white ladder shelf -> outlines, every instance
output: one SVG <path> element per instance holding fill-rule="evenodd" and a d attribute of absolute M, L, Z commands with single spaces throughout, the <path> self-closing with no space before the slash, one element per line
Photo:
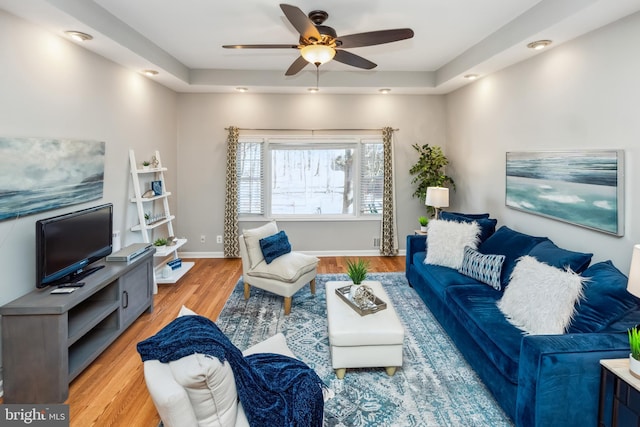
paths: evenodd
<path fill-rule="evenodd" d="M 134 195 L 129 201 L 136 203 L 138 219 L 138 224 L 131 227 L 131 231 L 141 231 L 144 243 L 152 243 L 151 239 L 153 231 L 159 227 L 166 226 L 167 236 L 175 236 L 173 226 L 175 216 L 170 213 L 169 200 L 171 194 L 167 189 L 165 182 L 164 174 L 167 170 L 162 164 L 159 151 L 154 151 L 155 162 L 147 167 L 139 166 L 136 160 L 134 150 L 129 150 L 130 166 L 134 191 Z M 155 257 L 164 259 L 155 269 L 156 283 L 175 283 L 194 266 L 194 262 L 183 262 L 180 268 L 173 270 L 169 277 L 162 277 L 161 270 L 168 261 L 170 256 L 174 259 L 178 258 L 178 249 L 187 243 L 187 239 L 178 239 L 174 245 L 161 247 L 156 247 Z M 142 191 L 141 182 L 150 185 L 152 181 L 160 181 L 160 193 L 147 197 L 143 197 L 146 191 Z M 156 202 L 161 202 L 161 213 L 154 220 L 149 213 L 153 211 Z"/>

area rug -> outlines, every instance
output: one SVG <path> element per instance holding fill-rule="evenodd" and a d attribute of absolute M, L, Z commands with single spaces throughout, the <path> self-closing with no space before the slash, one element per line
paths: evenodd
<path fill-rule="evenodd" d="M 292 351 L 317 372 L 320 377 L 335 393 L 335 397 L 325 404 L 325 427 L 362 426 L 466 426 L 509 426 L 513 425 L 481 381 L 460 354 L 453 343 L 416 293 L 408 284 L 403 273 L 369 273 L 366 279 L 381 281 L 405 329 L 403 364 L 391 378 L 383 368 L 348 369 L 344 380 L 337 380 L 331 366 L 326 316 L 325 282 L 349 279 L 344 274 L 317 275 L 316 295 L 311 294 L 308 285 L 294 295 L 291 314 L 285 317 L 283 310 L 283 298 L 252 287 L 250 300 L 244 300 L 242 277 L 238 283 L 216 322 L 236 346 L 243 350 L 279 332 L 284 334 Z"/>

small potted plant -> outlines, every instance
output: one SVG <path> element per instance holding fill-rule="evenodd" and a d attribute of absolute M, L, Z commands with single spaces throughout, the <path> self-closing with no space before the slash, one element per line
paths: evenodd
<path fill-rule="evenodd" d="M 158 247 L 157 248 L 161 247 L 166 246 L 167 242 L 167 239 L 163 238 L 159 238 L 154 241 L 154 246 Z"/>
<path fill-rule="evenodd" d="M 640 379 L 640 325 L 636 326 L 628 330 L 628 334 L 630 347 L 629 364 L 629 369 L 632 375 Z"/>
<path fill-rule="evenodd" d="M 358 287 L 366 277 L 368 271 L 369 261 L 359 258 L 356 262 L 347 258 L 347 274 L 353 283 L 350 289 L 350 295 L 352 299 Z"/>
<path fill-rule="evenodd" d="M 427 231 L 428 219 L 426 216 L 420 216 L 418 219 L 418 220 L 420 224 L 420 231 L 425 232 Z"/>
<path fill-rule="evenodd" d="M 150 162 L 146 160 L 142 162 L 143 171 L 144 170 L 145 170 L 149 169 L 150 165 Z"/>

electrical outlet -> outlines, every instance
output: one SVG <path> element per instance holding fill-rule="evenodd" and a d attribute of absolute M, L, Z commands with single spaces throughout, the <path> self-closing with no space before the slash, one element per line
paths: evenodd
<path fill-rule="evenodd" d="M 217 235 L 216 237 L 216 241 L 218 244 L 222 244 L 223 242 L 222 235 Z"/>
<path fill-rule="evenodd" d="M 204 244 L 206 240 L 206 236 L 205 235 L 201 235 L 200 237 L 200 241 L 203 245 Z"/>

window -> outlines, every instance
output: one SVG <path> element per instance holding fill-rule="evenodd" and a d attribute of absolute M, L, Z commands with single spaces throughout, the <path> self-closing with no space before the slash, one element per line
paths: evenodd
<path fill-rule="evenodd" d="M 252 215 L 302 217 L 350 217 L 382 215 L 383 168 L 383 148 L 381 139 L 344 138 L 340 139 L 247 139 L 241 138 L 238 145 L 238 170 L 239 214 L 245 216 Z"/>

